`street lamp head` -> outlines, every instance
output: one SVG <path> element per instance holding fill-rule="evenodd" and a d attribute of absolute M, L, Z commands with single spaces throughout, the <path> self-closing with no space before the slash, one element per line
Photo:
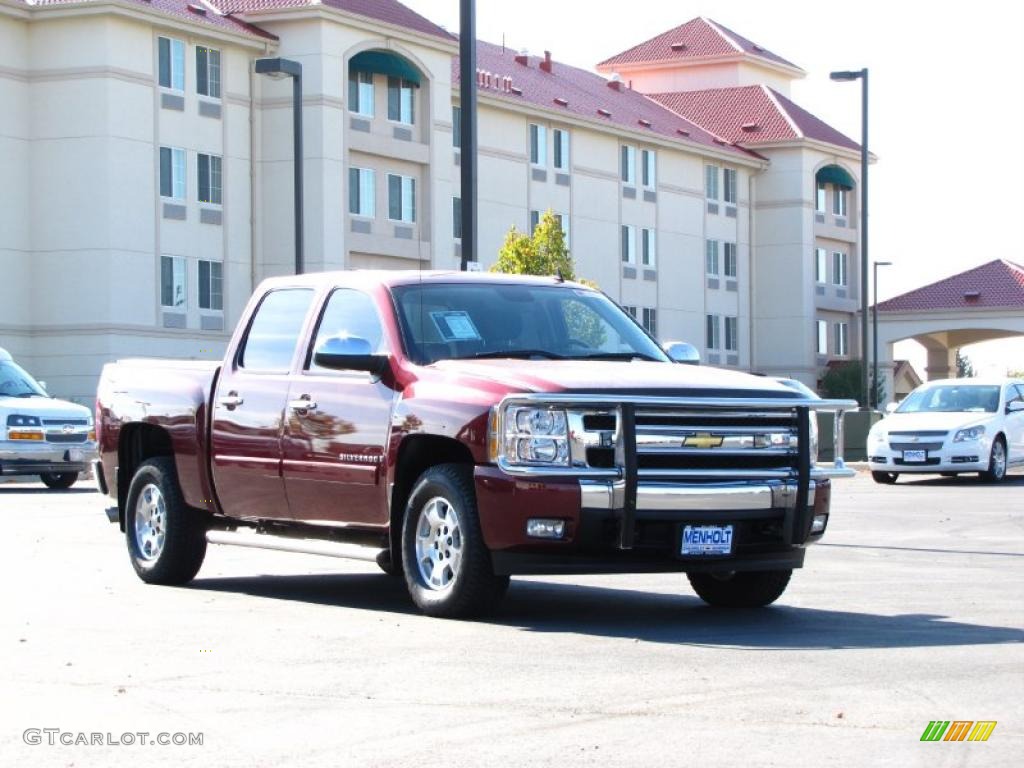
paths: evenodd
<path fill-rule="evenodd" d="M 288 77 L 301 77 L 302 69 L 301 63 L 296 61 L 282 58 L 262 58 L 255 61 L 255 73 L 267 75 L 273 78 L 278 79 Z"/>
<path fill-rule="evenodd" d="M 830 73 L 830 79 L 834 81 L 853 81 L 859 79 L 863 76 L 864 72 L 863 70 L 859 70 L 855 71 L 834 71 Z"/>

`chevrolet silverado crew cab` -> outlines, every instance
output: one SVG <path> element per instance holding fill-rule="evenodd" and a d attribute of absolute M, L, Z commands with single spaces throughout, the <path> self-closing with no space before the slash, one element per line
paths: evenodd
<path fill-rule="evenodd" d="M 773 603 L 827 526 L 832 477 L 853 475 L 841 463 L 818 465 L 815 409 L 842 411 L 854 402 L 813 400 L 772 381 L 731 371 L 675 363 L 633 318 L 599 291 L 558 279 L 476 273 L 346 272 L 269 279 L 254 293 L 221 363 L 128 360 L 105 366 L 97 394 L 98 487 L 114 501 L 107 515 L 121 526 L 134 570 L 146 582 L 180 585 L 197 575 L 209 542 L 363 558 L 404 579 L 415 605 L 428 614 L 448 617 L 478 614 L 497 604 L 514 574 L 573 574 L 624 572 L 685 572 L 699 597 L 714 605 L 751 607 Z"/>

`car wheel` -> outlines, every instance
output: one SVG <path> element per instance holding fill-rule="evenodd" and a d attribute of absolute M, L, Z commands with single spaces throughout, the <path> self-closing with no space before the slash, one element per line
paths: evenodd
<path fill-rule="evenodd" d="M 49 489 L 60 490 L 66 490 L 73 486 L 77 480 L 79 476 L 77 472 L 67 472 L 65 473 L 45 473 L 39 476 L 41 480 Z"/>
<path fill-rule="evenodd" d="M 688 579 L 693 589 L 702 600 L 711 606 L 730 608 L 753 608 L 766 606 L 772 603 L 782 595 L 790 581 L 792 570 L 780 570 L 776 571 L 742 572 L 725 575 L 709 573 L 688 573 Z"/>
<path fill-rule="evenodd" d="M 898 478 L 898 473 L 879 471 L 872 471 L 872 478 L 876 483 L 885 484 L 895 484 Z"/>
<path fill-rule="evenodd" d="M 479 615 L 495 608 L 508 588 L 509 577 L 494 575 L 490 556 L 481 534 L 471 470 L 465 465 L 445 464 L 431 468 L 422 474 L 412 490 L 406 509 L 402 534 L 402 563 L 408 590 L 414 602 L 421 611 L 434 617 L 455 618 Z"/>
<path fill-rule="evenodd" d="M 148 460 L 139 466 L 132 480 L 126 502 L 125 517 L 125 533 L 131 562 L 138 576 L 147 583 L 170 585 L 184 584 L 192 580 L 202 565 L 206 551 L 206 521 L 203 513 L 187 506 L 179 487 L 172 459 L 162 457 Z"/>
<path fill-rule="evenodd" d="M 979 473 L 980 478 L 985 482 L 992 483 L 996 483 L 1000 482 L 1005 478 L 1007 465 L 1006 447 L 1002 437 L 998 436 L 993 443 L 990 456 L 989 469 Z"/>

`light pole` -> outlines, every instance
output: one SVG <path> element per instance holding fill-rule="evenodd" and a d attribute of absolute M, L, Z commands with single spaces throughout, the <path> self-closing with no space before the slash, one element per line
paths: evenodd
<path fill-rule="evenodd" d="M 461 271 L 466 271 L 469 263 L 478 260 L 477 248 L 478 232 L 477 209 L 477 112 L 476 19 L 475 0 L 460 0 L 460 77 L 461 139 L 460 165 L 461 177 Z"/>
<path fill-rule="evenodd" d="M 869 155 L 868 144 L 868 68 L 853 71 L 835 71 L 829 74 L 832 81 L 848 81 L 861 80 L 862 88 L 861 177 L 860 181 L 861 195 L 860 209 L 861 223 L 861 345 L 862 390 L 864 407 L 868 408 L 870 403 L 868 386 L 867 343 L 868 320 L 867 316 L 868 276 L 868 162 Z"/>
<path fill-rule="evenodd" d="M 295 274 L 302 274 L 304 270 L 303 237 L 303 157 L 301 100 L 302 96 L 302 66 L 300 62 L 281 58 L 264 58 L 255 60 L 255 72 L 275 78 L 292 77 L 293 83 L 294 196 L 295 256 Z"/>
<path fill-rule="evenodd" d="M 874 297 L 872 310 L 873 370 L 873 387 L 872 400 L 875 410 L 879 407 L 878 398 L 879 355 L 878 347 L 878 267 L 891 266 L 893 262 L 885 261 L 875 261 L 873 264 L 873 277 Z"/>

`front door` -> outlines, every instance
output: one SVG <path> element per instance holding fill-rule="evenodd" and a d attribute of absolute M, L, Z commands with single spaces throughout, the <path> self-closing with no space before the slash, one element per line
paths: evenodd
<path fill-rule="evenodd" d="M 281 471 L 281 439 L 290 372 L 314 294 L 313 290 L 296 288 L 271 291 L 260 302 L 246 335 L 235 354 L 225 362 L 214 394 L 210 448 L 213 479 L 221 508 L 228 516 L 241 519 L 288 519 L 289 515 Z"/>
<path fill-rule="evenodd" d="M 362 291 L 337 288 L 328 299 L 301 370 L 292 377 L 285 416 L 282 448 L 284 481 L 292 519 L 315 524 L 330 523 L 381 526 L 388 524 L 385 459 L 395 394 L 389 374 L 379 377 L 364 372 L 327 370 L 317 366 L 313 359 L 314 350 L 328 337 L 344 335 L 366 339 L 375 354 L 387 354 L 388 345 L 374 300 Z"/>

